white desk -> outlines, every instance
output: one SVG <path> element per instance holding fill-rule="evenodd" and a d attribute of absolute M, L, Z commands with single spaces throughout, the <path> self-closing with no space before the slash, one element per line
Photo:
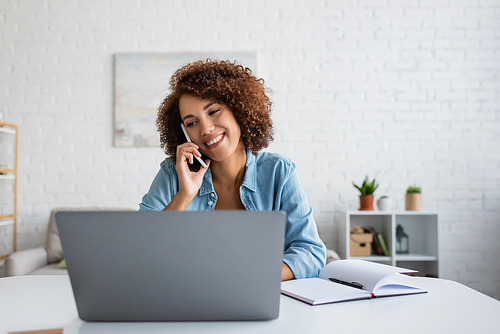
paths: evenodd
<path fill-rule="evenodd" d="M 404 278 L 403 280 L 428 290 L 427 294 L 393 297 L 340 303 L 317 306 L 311 306 L 288 297 L 281 296 L 280 316 L 277 320 L 257 322 L 200 322 L 144 323 L 86 323 L 79 320 L 68 276 L 23 276 L 10 278 L 0 278 L 0 334 L 14 331 L 35 330 L 64 327 L 64 333 L 126 333 L 288 333 L 314 334 L 331 333 L 419 333 L 500 333 L 500 302 L 456 282 L 441 279 L 419 278 Z"/>

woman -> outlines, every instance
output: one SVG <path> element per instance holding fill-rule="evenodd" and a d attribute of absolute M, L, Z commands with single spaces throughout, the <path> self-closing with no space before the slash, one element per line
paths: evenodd
<path fill-rule="evenodd" d="M 263 80 L 252 75 L 251 70 L 227 61 L 215 61 L 208 59 L 189 64 L 177 70 L 170 80 L 171 93 L 167 96 L 159 108 L 157 124 L 160 135 L 161 146 L 170 158 L 163 161 L 161 167 L 148 192 L 144 196 L 140 205 L 140 210 L 190 210 L 194 211 L 209 210 L 284 210 L 287 214 L 285 245 L 282 270 L 282 280 L 317 276 L 325 261 L 325 247 L 318 235 L 311 208 L 308 204 L 295 171 L 295 164 L 289 159 L 281 155 L 269 153 L 258 153 L 272 141 L 273 124 L 270 117 L 271 103 L 265 91 Z M 205 159 L 206 167 L 201 166 L 193 156 Z M 192 142 L 187 141 L 181 127 L 182 122 Z M 198 169 L 192 167 L 198 163 Z"/>

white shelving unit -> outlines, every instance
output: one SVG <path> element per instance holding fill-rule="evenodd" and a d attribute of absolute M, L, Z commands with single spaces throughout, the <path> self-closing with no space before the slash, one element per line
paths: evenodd
<path fill-rule="evenodd" d="M 0 181 L 2 184 L 6 183 L 10 183 L 9 190 L 11 186 L 10 194 L 3 194 L 0 198 L 0 230 L 12 225 L 12 233 L 13 237 L 12 244 L 12 251 L 8 251 L 6 255 L 1 249 L 0 253 L 0 261 L 1 261 L 8 257 L 11 252 L 15 252 L 17 247 L 17 187 L 18 165 L 18 126 L 0 121 L 0 144 L 4 144 L 4 139 L 9 137 L 14 140 L 12 141 L 5 140 L 8 144 L 7 147 L 2 147 L 0 171 Z M 7 152 L 11 152 L 10 157 Z"/>
<path fill-rule="evenodd" d="M 419 271 L 418 275 L 423 276 L 434 276 L 439 277 L 440 270 L 439 257 L 439 218 L 437 213 L 414 211 L 343 211 L 338 214 L 339 220 L 339 255 L 343 258 L 351 258 L 367 260 L 412 269 Z M 363 227 L 373 227 L 376 231 L 382 235 L 387 245 L 389 256 L 350 257 L 350 230 L 357 225 Z M 401 224 L 405 232 L 409 237 L 409 254 L 396 254 L 396 225 Z"/>

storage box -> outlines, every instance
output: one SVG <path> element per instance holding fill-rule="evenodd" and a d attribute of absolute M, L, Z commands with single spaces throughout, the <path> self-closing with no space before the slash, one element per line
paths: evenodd
<path fill-rule="evenodd" d="M 365 233 L 363 234 L 350 234 L 350 256 L 370 256 L 371 252 L 372 234 L 370 233 Z"/>

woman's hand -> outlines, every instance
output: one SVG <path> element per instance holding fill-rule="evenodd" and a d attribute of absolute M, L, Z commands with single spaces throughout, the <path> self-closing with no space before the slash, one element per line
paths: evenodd
<path fill-rule="evenodd" d="M 191 142 L 187 142 L 178 146 L 177 149 L 176 170 L 179 178 L 179 194 L 192 200 L 196 195 L 201 186 L 204 175 L 208 169 L 210 162 L 206 160 L 207 167 L 200 166 L 199 172 L 193 172 L 189 170 L 188 163 L 193 165 L 194 159 L 194 155 L 201 158 L 201 155 L 198 150 L 199 147 L 195 144 Z"/>
<path fill-rule="evenodd" d="M 177 146 L 176 170 L 179 181 L 179 191 L 174 196 L 168 205 L 162 210 L 173 210 L 184 211 L 189 205 L 197 193 L 201 186 L 203 178 L 210 164 L 210 160 L 205 161 L 207 167 L 200 166 L 199 172 L 191 172 L 187 163 L 192 164 L 194 159 L 193 154 L 199 157 L 202 157 L 198 150 L 198 146 L 192 142 L 188 142 Z"/>

